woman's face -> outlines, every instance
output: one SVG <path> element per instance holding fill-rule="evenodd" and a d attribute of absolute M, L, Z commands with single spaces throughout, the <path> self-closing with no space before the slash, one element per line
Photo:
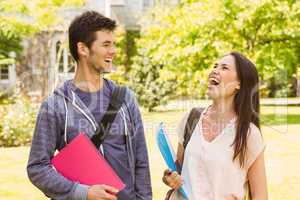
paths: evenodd
<path fill-rule="evenodd" d="M 207 93 L 211 99 L 222 99 L 226 98 L 231 97 L 236 93 L 239 88 L 240 90 L 240 82 L 237 75 L 236 67 L 235 62 L 235 58 L 231 55 L 226 55 L 214 64 L 214 68 L 213 69 L 209 74 L 208 85 L 208 89 Z"/>

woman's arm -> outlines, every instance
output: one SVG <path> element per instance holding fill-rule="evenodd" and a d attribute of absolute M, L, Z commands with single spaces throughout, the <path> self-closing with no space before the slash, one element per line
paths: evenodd
<path fill-rule="evenodd" d="M 250 189 L 252 200 L 267 200 L 268 198 L 267 189 L 267 185 L 265 167 L 264 152 L 261 152 L 260 154 L 250 167 L 248 171 L 248 176 L 250 187 Z"/>

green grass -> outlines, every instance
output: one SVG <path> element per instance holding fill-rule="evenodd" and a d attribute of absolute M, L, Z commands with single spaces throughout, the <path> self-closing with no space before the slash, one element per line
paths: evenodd
<path fill-rule="evenodd" d="M 299 191 L 300 185 L 300 118 L 300 107 L 267 106 L 262 108 L 262 130 L 267 146 L 265 154 L 268 182 L 268 187 L 270 200 L 300 200 L 300 195 Z M 29 147 L 20 147 L 16 148 L 0 148 L 0 200 L 17 200 L 21 199 L 28 200 L 40 200 L 45 199 L 44 195 L 29 182 L 26 173 L 26 164 L 28 157 Z M 161 182 L 162 171 L 166 168 L 155 142 L 155 132 L 160 121 L 165 122 L 167 131 L 170 135 L 173 144 L 177 144 L 177 137 L 174 133 L 176 128 L 177 123 L 184 113 L 184 110 L 170 110 L 172 111 L 149 113 L 144 112 L 143 117 L 145 127 L 146 137 L 149 149 L 151 173 L 154 197 L 153 200 L 162 200 L 168 188 Z"/>

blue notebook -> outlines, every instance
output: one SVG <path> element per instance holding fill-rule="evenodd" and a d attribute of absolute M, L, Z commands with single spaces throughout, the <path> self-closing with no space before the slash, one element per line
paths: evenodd
<path fill-rule="evenodd" d="M 171 171 L 176 171 L 176 165 L 175 163 L 176 159 L 176 155 L 168 137 L 164 129 L 163 123 L 160 123 L 157 133 L 156 137 L 158 146 L 161 153 L 168 167 Z M 183 184 L 181 188 L 179 190 L 182 195 L 184 199 L 188 199 L 186 192 L 185 185 Z"/>

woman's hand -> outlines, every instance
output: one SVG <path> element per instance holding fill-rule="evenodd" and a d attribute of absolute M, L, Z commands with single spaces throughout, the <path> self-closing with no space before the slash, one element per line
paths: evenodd
<path fill-rule="evenodd" d="M 181 177 L 176 171 L 172 172 L 168 169 L 164 171 L 164 175 L 162 179 L 164 183 L 173 189 L 177 190 L 181 187 L 183 183 L 183 179 Z"/>
<path fill-rule="evenodd" d="M 226 199 L 227 200 L 242 200 L 238 198 L 234 195 L 233 194 L 229 195 Z"/>

